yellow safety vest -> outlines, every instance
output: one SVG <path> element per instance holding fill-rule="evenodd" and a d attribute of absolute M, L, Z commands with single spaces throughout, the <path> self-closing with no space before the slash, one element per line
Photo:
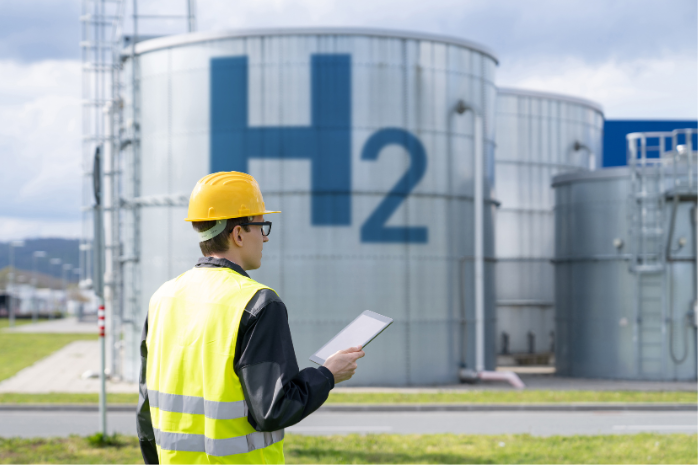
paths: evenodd
<path fill-rule="evenodd" d="M 146 380 L 150 409 L 160 463 L 284 463 L 283 446 L 284 431 L 258 432 L 252 427 L 247 418 L 248 411 L 240 381 L 233 368 L 239 324 L 245 307 L 258 290 L 269 288 L 228 268 L 195 268 L 166 283 L 153 296 L 149 304 L 147 345 L 148 351 Z"/>

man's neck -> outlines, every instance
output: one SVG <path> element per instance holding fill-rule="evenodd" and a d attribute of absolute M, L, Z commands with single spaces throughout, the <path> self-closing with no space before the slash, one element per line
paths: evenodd
<path fill-rule="evenodd" d="M 238 255 L 229 250 L 223 253 L 215 253 L 209 256 L 211 257 L 221 259 L 225 259 L 241 267 L 243 270 L 248 271 L 242 263 Z"/>

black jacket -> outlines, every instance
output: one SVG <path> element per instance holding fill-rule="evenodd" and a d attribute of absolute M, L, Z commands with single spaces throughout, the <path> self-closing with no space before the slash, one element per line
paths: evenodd
<path fill-rule="evenodd" d="M 334 385 L 334 377 L 326 367 L 309 368 L 299 371 L 289 327 L 286 307 L 276 293 L 267 289 L 262 289 L 250 300 L 241 319 L 235 350 L 234 369 L 240 380 L 248 407 L 248 420 L 257 431 L 274 431 L 296 424 L 320 407 L 325 401 Z M 137 428 L 142 453 L 145 463 L 158 463 L 146 385 L 147 351 L 146 339 L 148 332 L 148 322 L 146 317 L 140 342 L 141 366 L 139 378 L 139 400 L 137 412 Z M 206 257 L 199 260 L 195 267 L 227 267 L 244 276 L 249 277 L 241 267 L 225 259 Z"/>

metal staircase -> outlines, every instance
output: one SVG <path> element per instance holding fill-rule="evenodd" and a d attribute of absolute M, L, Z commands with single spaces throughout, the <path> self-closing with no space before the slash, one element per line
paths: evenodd
<path fill-rule="evenodd" d="M 696 162 L 691 142 L 696 130 L 679 130 L 671 132 L 628 133 L 628 165 L 631 175 L 629 232 L 631 260 L 630 270 L 636 278 L 634 341 L 636 345 L 636 359 L 638 375 L 648 379 L 663 378 L 668 347 L 667 332 L 667 280 L 665 251 L 667 236 L 665 229 L 666 196 L 680 192 L 695 192 Z"/>

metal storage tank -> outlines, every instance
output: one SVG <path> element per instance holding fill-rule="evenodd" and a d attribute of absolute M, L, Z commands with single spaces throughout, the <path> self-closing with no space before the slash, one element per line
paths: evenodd
<path fill-rule="evenodd" d="M 553 218 L 554 194 L 550 184 L 553 176 L 566 172 L 592 169 L 601 156 L 603 128 L 603 115 L 601 107 L 593 102 L 569 96 L 516 89 L 498 88 L 496 127 L 496 198 L 502 202 L 496 213 L 496 242 L 497 353 L 513 355 L 519 363 L 536 364 L 545 363 L 553 352 L 554 314 L 554 301 L 553 257 L 554 231 Z"/>
<path fill-rule="evenodd" d="M 369 309 L 395 318 L 395 323 L 370 345 L 350 385 L 425 385 L 457 382 L 462 353 L 469 368 L 475 368 L 474 215 L 474 155 L 476 148 L 484 163 L 485 347 L 485 368 L 494 368 L 494 253 L 492 216 L 493 134 L 496 58 L 487 49 L 464 40 L 416 33 L 363 29 L 279 29 L 192 34 L 151 40 L 136 45 L 134 70 L 131 57 L 125 56 L 124 76 L 132 72 L 136 107 L 125 97 L 124 126 L 134 134 L 132 173 L 134 197 L 122 203 L 132 210 L 125 248 L 135 256 L 124 275 L 127 297 L 126 319 L 141 323 L 146 315 L 148 298 L 161 284 L 192 267 L 200 255 L 195 234 L 183 220 L 190 191 L 198 179 L 211 172 L 227 170 L 249 171 L 260 183 L 267 205 L 284 213 L 268 217 L 274 224 L 261 269 L 251 272 L 251 277 L 274 288 L 286 303 L 299 365 L 311 366 L 308 357 L 361 311 Z M 125 377 L 133 379 L 137 371 L 139 323 L 126 337 Z M 482 138 L 474 138 L 475 118 L 470 106 L 482 116 Z"/>
<path fill-rule="evenodd" d="M 692 129 L 694 144 L 675 143 L 657 159 L 637 158 L 631 150 L 628 167 L 603 169 L 599 171 L 558 175 L 553 182 L 555 193 L 555 261 L 556 363 L 557 373 L 565 376 L 650 380 L 696 380 L 696 166 L 695 131 Z M 629 135 L 635 142 L 650 141 L 651 146 L 671 145 L 672 133 L 654 133 L 654 135 Z M 660 143 L 656 134 L 664 134 Z"/>

